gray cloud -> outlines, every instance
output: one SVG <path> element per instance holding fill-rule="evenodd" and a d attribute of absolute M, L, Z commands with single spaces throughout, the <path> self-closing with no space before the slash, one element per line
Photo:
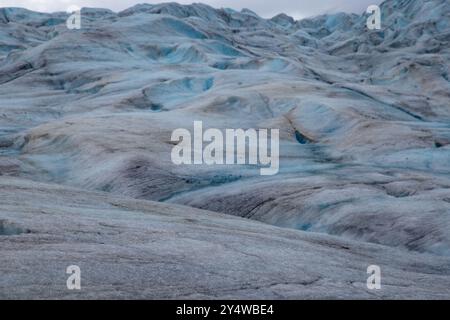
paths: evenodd
<path fill-rule="evenodd" d="M 235 9 L 249 8 L 264 17 L 271 17 L 279 13 L 283 12 L 295 17 L 299 18 L 326 13 L 331 13 L 343 11 L 346 12 L 362 13 L 371 4 L 379 4 L 383 0 L 274 0 L 270 1 L 258 0 L 203 0 L 202 2 L 218 8 L 223 7 L 227 7 Z M 33 10 L 47 12 L 60 11 L 64 11 L 71 5 L 76 5 L 80 7 L 95 7 L 108 8 L 117 11 L 125 9 L 135 4 L 144 2 L 153 3 L 170 2 L 168 1 L 116 0 L 0 0 L 0 7 L 24 7 Z M 178 0 L 177 2 L 185 4 L 193 2 L 191 0 Z"/>

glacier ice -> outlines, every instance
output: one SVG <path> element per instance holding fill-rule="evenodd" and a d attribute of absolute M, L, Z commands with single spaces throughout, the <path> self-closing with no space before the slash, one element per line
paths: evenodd
<path fill-rule="evenodd" d="M 383 21 L 382 30 L 366 30 L 366 15 L 340 13 L 296 20 L 284 14 L 265 20 L 249 10 L 215 9 L 206 5 L 140 4 L 118 13 L 106 9 L 82 8 L 83 29 L 69 31 L 65 26 L 66 13 L 39 13 L 17 8 L 0 8 L 0 171 L 1 199 L 0 220 L 32 232 L 9 236 L 0 250 L 1 271 L 29 262 L 50 268 L 34 251 L 28 261 L 20 239 L 33 239 L 48 259 L 60 252 L 45 245 L 46 237 L 66 249 L 74 249 L 73 239 L 80 239 L 83 252 L 101 252 L 100 242 L 111 241 L 106 256 L 95 263 L 113 268 L 122 280 L 126 268 L 139 268 L 136 263 L 114 266 L 107 263 L 116 253 L 132 259 L 147 259 L 166 250 L 184 268 L 186 277 L 202 271 L 215 278 L 210 288 L 205 282 L 197 292 L 191 282 L 180 290 L 182 297 L 228 297 L 238 287 L 239 297 L 362 297 L 372 297 L 359 285 L 349 285 L 355 275 L 346 262 L 336 272 L 334 259 L 343 263 L 333 248 L 349 247 L 346 258 L 366 265 L 365 255 L 389 265 L 398 280 L 386 293 L 381 292 L 378 297 L 448 297 L 450 246 L 450 44 L 450 3 L 446 0 L 386 0 L 381 6 Z M 175 166 L 170 160 L 172 130 L 191 126 L 201 120 L 206 128 L 257 128 L 280 129 L 280 174 L 262 178 L 256 166 Z M 238 273 L 226 283 L 211 275 L 226 260 L 208 263 L 205 252 L 219 252 L 230 261 L 223 265 Z M 180 286 L 174 270 L 159 268 L 153 279 L 170 279 Z M 256 269 L 251 253 L 273 263 L 273 270 Z M 248 270 L 257 270 L 253 283 L 264 282 L 261 286 L 241 287 Z M 334 272 L 344 274 L 341 286 L 325 276 L 332 262 Z M 77 222 L 77 214 L 89 232 L 82 237 L 83 232 L 61 221 Z M 146 297 L 173 297 L 163 283 L 160 292 L 150 291 Z M 0 288 L 22 281 L 16 276 L 0 277 Z M 202 262 L 180 261 L 183 248 Z M 309 270 L 303 274 L 296 274 L 288 265 L 297 263 Z M 93 296 L 112 297 L 111 290 L 99 288 Z M 144 237 L 151 229 L 155 234 L 156 246 Z M 178 232 L 188 235 L 184 243 L 172 235 Z M 6 293 L 0 289 L 0 296 L 20 296 L 20 291 Z M 170 256 L 153 265 L 169 266 Z M 23 286 L 33 286 L 32 278 L 23 278 Z M 236 255 L 244 264 L 240 266 L 231 262 Z M 160 216 L 161 209 L 178 222 Z M 54 286 L 47 296 L 61 294 Z M 159 233 L 164 234 L 165 244 L 156 240 Z M 97 268 L 95 282 L 104 280 Z M 95 233 L 95 225 L 102 225 L 99 237 Z M 425 291 L 407 288 L 415 283 Z M 187 219 L 200 219 L 192 227 Z M 120 246 L 121 240 L 129 244 L 128 250 Z M 226 223 L 228 230 L 220 230 L 220 223 Z M 324 283 L 335 283 L 330 291 Z M 303 249 L 309 259 L 300 258 Z M 228 289 L 213 291 L 222 285 Z M 139 254 L 137 248 L 149 250 Z M 404 269 L 411 273 L 398 275 Z"/>

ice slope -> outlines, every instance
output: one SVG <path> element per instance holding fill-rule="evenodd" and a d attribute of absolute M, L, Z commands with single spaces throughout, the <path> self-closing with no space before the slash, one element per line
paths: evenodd
<path fill-rule="evenodd" d="M 379 244 L 405 254 L 413 252 L 446 257 L 450 256 L 450 82 L 449 77 L 450 3 L 444 0 L 388 0 L 382 4 L 382 31 L 369 31 L 365 26 L 367 15 L 344 14 L 326 15 L 296 21 L 282 14 L 270 19 L 262 19 L 249 10 L 216 9 L 200 4 L 185 6 L 176 4 L 138 5 L 118 13 L 103 9 L 83 9 L 82 30 L 68 30 L 65 26 L 66 13 L 42 14 L 16 8 L 0 8 L 0 175 L 62 185 L 119 196 L 178 204 L 260 221 L 277 226 L 338 237 L 343 241 L 355 241 Z M 198 119 L 210 128 L 280 128 L 280 174 L 262 178 L 255 166 L 175 166 L 170 162 L 171 132 L 177 128 L 190 128 Z"/>
<path fill-rule="evenodd" d="M 349 299 L 448 298 L 450 293 L 449 259 L 430 255 L 410 253 L 386 247 L 349 241 L 329 236 L 283 229 L 252 221 L 186 207 L 141 200 L 12 178 L 3 178 L 0 182 L 0 240 L 0 299 L 41 299 L 277 299 L 345 298 Z M 383 291 L 370 291 L 366 289 L 367 266 L 376 262 L 383 267 Z M 81 269 L 81 291 L 67 291 L 66 282 L 68 276 L 65 272 L 68 265 L 78 265 Z"/>

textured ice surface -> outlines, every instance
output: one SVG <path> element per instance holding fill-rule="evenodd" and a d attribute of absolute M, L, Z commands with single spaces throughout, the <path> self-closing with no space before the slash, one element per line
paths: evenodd
<path fill-rule="evenodd" d="M 449 298 L 449 259 L 433 255 L 412 253 L 383 246 L 351 241 L 325 235 L 278 228 L 262 223 L 181 206 L 126 198 L 114 195 L 33 182 L 14 178 L 3 178 L 0 182 L 0 238 L 1 244 L 0 267 L 0 298 L 28 298 L 91 299 L 95 298 L 148 299 L 233 299 L 356 298 L 374 299 L 387 298 Z M 366 287 L 366 267 L 377 262 L 383 269 L 383 290 L 369 291 Z M 81 267 L 82 291 L 67 291 L 65 269 L 71 264 Z M 5 235 L 3 225 L 15 226 L 16 230 L 27 230 L 27 233 Z"/>
<path fill-rule="evenodd" d="M 1 206 L 8 198 L 9 182 L 29 186 L 43 197 L 34 199 L 29 192 L 19 196 L 28 202 L 27 209 L 19 208 L 20 203 L 9 204 L 0 211 L 0 222 L 10 249 L 2 249 L 0 256 L 11 264 L 0 264 L 5 272 L 26 261 L 40 265 L 43 278 L 25 278 L 26 271 L 0 279 L 1 295 L 12 282 L 24 286 L 9 295 L 21 297 L 54 296 L 64 290 L 37 285 L 48 281 L 52 268 L 31 243 L 47 236 L 56 238 L 67 253 L 81 245 L 70 240 L 82 234 L 86 225 L 93 233 L 100 224 L 126 225 L 126 237 L 139 238 L 140 250 L 153 242 L 145 231 L 153 219 L 149 217 L 142 229 L 136 229 L 141 215 L 130 214 L 137 202 L 152 212 L 153 207 L 194 216 L 205 221 L 205 234 L 228 233 L 230 238 L 217 238 L 217 246 L 226 245 L 233 238 L 234 250 L 267 250 L 267 254 L 240 267 L 232 256 L 226 256 L 236 277 L 222 283 L 230 288 L 245 288 L 237 296 L 250 297 L 298 297 L 372 297 L 367 291 L 350 288 L 360 280 L 346 263 L 338 269 L 349 277 L 339 275 L 314 289 L 294 287 L 307 280 L 295 265 L 299 251 L 283 249 L 284 243 L 271 244 L 276 236 L 322 239 L 326 245 L 308 247 L 315 259 L 304 258 L 301 267 L 327 274 L 325 265 L 342 254 L 333 253 L 342 241 L 360 249 L 349 252 L 349 261 L 363 261 L 353 256 L 368 254 L 372 264 L 386 264 L 406 272 L 401 287 L 380 293 L 380 297 L 449 297 L 447 288 L 450 247 L 450 3 L 445 0 L 389 1 L 382 4 L 383 30 L 370 31 L 365 27 L 367 17 L 350 14 L 325 15 L 297 21 L 283 14 L 267 20 L 247 10 L 240 12 L 197 4 L 186 6 L 176 4 L 138 5 L 118 13 L 102 9 L 83 9 L 82 30 L 67 30 L 64 13 L 42 14 L 15 8 L 0 8 L 0 181 L 4 181 Z M 259 168 L 252 166 L 174 166 L 170 160 L 172 129 L 193 127 L 193 122 L 202 120 L 205 128 L 280 128 L 280 173 L 272 177 L 259 177 Z M 172 233 L 165 246 L 149 246 L 181 273 L 180 277 L 214 277 L 221 263 L 207 264 L 204 244 L 197 238 L 189 242 L 191 253 L 199 262 L 185 260 L 176 247 L 180 240 Z M 95 277 L 91 280 L 109 284 L 102 289 L 90 291 L 91 297 L 132 297 L 125 288 L 127 270 L 138 268 L 139 262 L 114 267 L 119 275 L 118 285 Z M 70 188 L 78 200 L 56 215 L 35 216 L 39 204 L 53 207 L 52 188 Z M 84 208 L 91 192 L 108 192 L 98 197 L 113 199 L 118 196 L 127 198 L 119 221 L 110 221 L 109 206 Z M 142 297 L 230 297 L 232 293 L 215 285 L 198 292 L 188 285 L 178 294 L 147 292 Z M 121 231 L 105 236 L 100 230 L 96 242 L 82 249 L 94 256 L 103 250 L 100 242 L 111 246 L 107 251 L 112 257 L 119 248 Z M 256 269 L 258 263 L 281 270 L 277 277 L 261 275 L 267 281 L 262 284 L 244 278 Z M 238 232 L 220 231 L 221 219 L 229 219 L 254 236 L 250 242 Z M 147 261 L 151 255 L 139 254 L 131 239 L 119 251 L 134 261 Z M 45 257 L 67 263 L 72 255 L 50 247 Z M 197 233 L 197 226 L 167 224 L 162 229 Z M 102 263 L 121 260 L 118 252 L 114 261 L 107 255 L 89 268 L 100 277 Z M 68 219 L 81 225 L 61 231 L 56 222 Z M 279 229 L 245 219 L 252 219 L 293 230 Z M 50 183 L 52 187 L 35 186 L 31 181 Z M 414 289 L 418 281 L 424 284 L 424 291 Z M 429 274 L 419 281 L 414 272 Z M 13 252 L 23 247 L 29 255 Z M 384 254 L 367 253 L 375 247 Z M 411 259 L 421 262 L 417 270 Z M 152 274 L 144 268 L 137 274 Z M 292 246 L 303 247 L 296 239 Z M 221 212 L 235 217 L 223 218 Z M 160 205 L 146 200 L 166 202 Z M 40 232 L 26 233 L 34 228 Z"/>

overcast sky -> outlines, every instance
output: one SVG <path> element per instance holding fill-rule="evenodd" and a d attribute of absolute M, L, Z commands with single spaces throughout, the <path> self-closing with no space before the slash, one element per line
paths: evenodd
<path fill-rule="evenodd" d="M 330 13 L 343 11 L 361 14 L 370 4 L 379 4 L 383 0 L 204 0 L 199 2 L 205 3 L 217 8 L 227 7 L 235 9 L 249 8 L 264 17 L 271 17 L 282 12 L 286 13 L 298 19 L 304 17 L 312 16 L 325 13 Z M 81 7 L 91 7 L 108 8 L 114 11 L 119 11 L 127 8 L 137 3 L 152 3 L 171 2 L 169 1 L 119 0 L 0 0 L 0 7 L 24 7 L 32 10 L 45 12 L 64 11 L 71 5 L 75 5 Z M 174 2 L 186 4 L 192 3 L 192 0 L 179 0 Z"/>

